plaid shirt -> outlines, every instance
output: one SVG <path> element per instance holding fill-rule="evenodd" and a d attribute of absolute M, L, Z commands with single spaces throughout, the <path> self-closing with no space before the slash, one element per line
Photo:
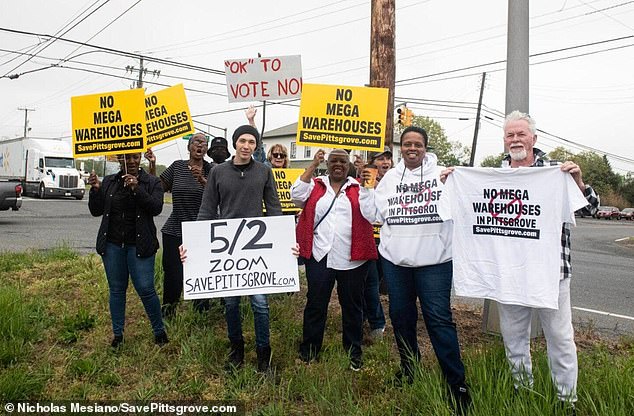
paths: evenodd
<path fill-rule="evenodd" d="M 572 276 L 571 253 L 571 231 L 569 223 L 563 223 L 562 227 L 561 242 L 562 249 L 561 254 L 562 261 L 561 268 L 561 279 L 569 278 Z M 533 148 L 534 163 L 530 166 L 534 167 L 553 166 L 561 164 L 560 162 L 555 160 L 550 160 L 547 158 L 546 153 L 536 148 Z M 591 186 L 586 184 L 584 194 L 588 202 L 588 206 L 596 208 L 599 204 L 598 198 L 595 192 Z M 502 161 L 503 166 L 510 167 L 511 156 L 507 154 Z"/>

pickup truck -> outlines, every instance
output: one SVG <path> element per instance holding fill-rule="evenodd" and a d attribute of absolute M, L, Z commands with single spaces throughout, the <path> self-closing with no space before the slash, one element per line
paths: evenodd
<path fill-rule="evenodd" d="M 18 182 L 0 181 L 0 210 L 6 210 L 11 209 L 17 211 L 21 207 L 22 203 L 22 185 Z"/>

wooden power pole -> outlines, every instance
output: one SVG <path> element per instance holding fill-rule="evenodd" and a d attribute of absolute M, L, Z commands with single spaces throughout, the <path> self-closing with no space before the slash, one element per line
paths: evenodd
<path fill-rule="evenodd" d="M 370 87 L 378 87 L 387 88 L 389 92 L 388 97 L 388 105 L 386 117 L 385 134 L 385 144 L 392 149 L 393 133 L 395 69 L 396 65 L 395 60 L 395 0 L 371 0 L 371 41 L 370 64 Z"/>

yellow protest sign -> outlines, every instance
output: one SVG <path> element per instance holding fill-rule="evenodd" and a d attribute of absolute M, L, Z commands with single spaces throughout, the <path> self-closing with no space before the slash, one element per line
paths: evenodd
<path fill-rule="evenodd" d="M 148 147 L 156 145 L 194 132 L 194 127 L 191 118 L 184 88 L 182 84 L 179 84 L 145 96 L 145 115 L 146 139 Z"/>
<path fill-rule="evenodd" d="M 357 87 L 311 84 L 303 84 L 296 143 L 301 145 L 382 151 L 384 144 L 386 118 L 387 112 L 388 90 L 384 88 Z"/>
<path fill-rule="evenodd" d="M 375 239 L 380 239 L 380 232 L 382 224 L 378 223 L 374 223 L 372 224 L 373 228 L 373 234 Z"/>
<path fill-rule="evenodd" d="M 296 207 L 291 198 L 291 193 L 290 191 L 293 184 L 304 171 L 303 169 L 281 169 L 273 168 L 272 170 L 278 195 L 283 212 L 299 212 L 300 208 Z"/>
<path fill-rule="evenodd" d="M 144 89 L 134 89 L 121 91 L 71 97 L 72 123 L 73 134 L 72 141 L 74 157 L 142 152 L 145 148 L 143 124 L 144 120 Z"/>

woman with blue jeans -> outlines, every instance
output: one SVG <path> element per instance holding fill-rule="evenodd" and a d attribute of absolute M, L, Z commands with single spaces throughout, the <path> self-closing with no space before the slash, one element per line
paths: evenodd
<path fill-rule="evenodd" d="M 401 150 L 403 158 L 394 169 L 388 171 L 375 189 L 361 188 L 360 201 L 362 213 L 369 222 L 381 222 L 379 253 L 382 257 L 382 269 L 387 283 L 390 307 L 389 312 L 401 361 L 401 371 L 398 375 L 410 383 L 413 379 L 416 365 L 420 358 L 417 340 L 417 328 L 418 312 L 416 301 L 418 297 L 426 328 L 442 371 L 459 412 L 465 411 L 471 401 L 465 381 L 465 371 L 461 358 L 456 328 L 452 318 L 450 300 L 452 281 L 451 243 L 452 222 L 443 222 L 438 215 L 436 206 L 444 186 L 439 179 L 441 169 L 437 164 L 436 155 L 426 152 L 428 138 L 425 129 L 413 126 L 405 129 L 401 136 Z M 370 172 L 366 169 L 362 174 L 364 181 L 368 179 Z"/>
<path fill-rule="evenodd" d="M 106 176 L 102 184 L 93 171 L 90 176 L 89 209 L 93 216 L 103 216 L 97 237 L 96 250 L 102 257 L 109 287 L 109 303 L 114 337 L 111 343 L 112 348 L 118 347 L 123 341 L 125 318 L 126 295 L 129 275 L 142 302 L 152 327 L 156 345 L 165 345 L 168 341 L 161 315 L 160 302 L 154 286 L 154 266 L 155 254 L 159 247 L 153 217 L 160 214 L 163 204 L 163 190 L 159 179 L 148 174 L 139 167 L 141 156 L 140 152 L 121 156 L 121 171 L 117 174 Z"/>

